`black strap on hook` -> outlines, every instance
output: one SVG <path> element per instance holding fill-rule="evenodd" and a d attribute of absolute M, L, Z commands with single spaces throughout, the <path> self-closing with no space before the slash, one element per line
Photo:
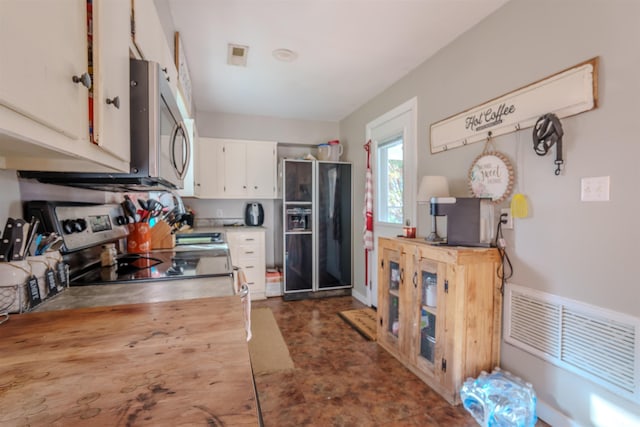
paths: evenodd
<path fill-rule="evenodd" d="M 533 147 L 535 152 L 540 156 L 546 155 L 554 144 L 557 144 L 555 166 L 556 164 L 555 176 L 559 175 L 561 171 L 561 166 L 564 162 L 562 156 L 562 138 L 564 133 L 560 122 L 557 116 L 552 113 L 548 113 L 539 118 L 533 129 Z"/>

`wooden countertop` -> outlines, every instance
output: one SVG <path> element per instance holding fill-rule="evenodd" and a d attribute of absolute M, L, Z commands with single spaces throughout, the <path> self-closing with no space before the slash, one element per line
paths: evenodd
<path fill-rule="evenodd" d="M 85 425 L 89 426 L 150 425 L 258 425 L 258 412 L 240 299 L 235 296 L 115 306 L 12 315 L 8 321 L 0 326 L 0 425 Z"/>

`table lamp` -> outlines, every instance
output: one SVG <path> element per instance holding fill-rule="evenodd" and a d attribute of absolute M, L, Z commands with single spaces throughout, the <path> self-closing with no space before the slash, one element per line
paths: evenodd
<path fill-rule="evenodd" d="M 417 200 L 418 204 L 426 204 L 431 202 L 431 199 L 435 197 L 449 197 L 449 188 L 447 178 L 444 176 L 423 176 L 419 188 Z M 434 214 L 434 205 L 430 204 L 430 213 L 432 220 L 431 233 L 427 236 L 426 241 L 435 243 L 442 242 L 444 239 L 437 234 L 436 221 L 436 217 Z"/>

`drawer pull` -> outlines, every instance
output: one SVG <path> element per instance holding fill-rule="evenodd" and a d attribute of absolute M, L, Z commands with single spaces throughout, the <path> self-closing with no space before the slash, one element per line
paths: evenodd
<path fill-rule="evenodd" d="M 253 251 L 245 251 L 245 254 L 252 254 L 255 252 Z"/>
<path fill-rule="evenodd" d="M 246 269 L 250 269 L 254 268 L 254 266 L 245 266 Z"/>
<path fill-rule="evenodd" d="M 253 241 L 256 239 L 252 238 L 246 238 L 245 241 Z"/>

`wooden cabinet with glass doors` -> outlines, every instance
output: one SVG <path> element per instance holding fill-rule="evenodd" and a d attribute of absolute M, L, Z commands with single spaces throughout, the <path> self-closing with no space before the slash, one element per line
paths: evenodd
<path fill-rule="evenodd" d="M 459 390 L 466 377 L 475 377 L 483 370 L 489 371 L 499 364 L 499 359 L 502 300 L 500 290 L 500 283 L 496 273 L 499 263 L 499 257 L 496 249 L 433 246 L 420 239 L 390 238 L 380 238 L 379 242 L 378 329 L 378 343 L 415 374 L 452 404 L 460 403 Z"/>

